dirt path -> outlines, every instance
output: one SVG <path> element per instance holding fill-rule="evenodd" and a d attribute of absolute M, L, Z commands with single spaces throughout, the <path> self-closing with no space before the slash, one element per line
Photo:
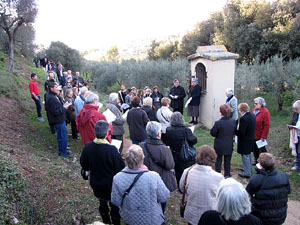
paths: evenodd
<path fill-rule="evenodd" d="M 287 225 L 299 225 L 300 223 L 300 213 L 299 215 L 300 202 L 298 201 L 293 201 L 289 200 L 288 205 L 288 213 L 287 218 L 284 224 Z"/>

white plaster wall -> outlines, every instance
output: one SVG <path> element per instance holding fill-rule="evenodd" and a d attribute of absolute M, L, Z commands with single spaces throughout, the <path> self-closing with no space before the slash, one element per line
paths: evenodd
<path fill-rule="evenodd" d="M 202 58 L 198 58 L 191 62 L 191 67 L 192 75 L 196 75 L 195 69 L 196 65 L 200 62 L 206 67 L 207 73 L 207 94 L 202 95 L 201 99 L 200 108 L 200 122 L 204 124 L 207 128 L 211 128 L 216 120 L 220 119 L 220 115 L 219 110 L 220 105 L 225 103 L 226 99 L 225 92 L 226 88 L 234 88 L 235 59 L 213 61 L 206 59 Z"/>

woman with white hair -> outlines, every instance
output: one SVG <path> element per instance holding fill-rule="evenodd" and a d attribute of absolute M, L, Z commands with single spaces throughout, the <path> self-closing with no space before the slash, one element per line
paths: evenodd
<path fill-rule="evenodd" d="M 143 164 L 144 155 L 141 147 L 137 145 L 132 145 L 127 151 L 123 151 L 123 156 L 125 160 L 126 167 L 113 178 L 111 200 L 113 204 L 120 207 L 120 214 L 125 223 L 131 225 L 142 225 L 146 224 L 157 225 L 166 224 L 166 220 L 162 211 L 161 203 L 166 202 L 170 195 L 170 193 L 158 173 L 142 169 L 140 168 Z"/>
<path fill-rule="evenodd" d="M 293 105 L 293 109 L 295 110 L 292 120 L 289 126 L 288 126 L 291 131 L 290 134 L 291 135 L 290 142 L 290 146 L 294 146 L 294 155 L 296 155 L 296 164 L 295 166 L 290 169 L 294 171 L 295 171 L 299 170 L 300 166 L 300 145 L 298 140 L 300 140 L 300 100 L 297 100 Z M 297 126 L 298 128 L 298 129 L 296 128 Z M 294 137 L 296 136 L 297 138 Z M 295 143 L 297 144 L 294 144 Z"/>
<path fill-rule="evenodd" d="M 123 146 L 123 136 L 125 132 L 124 127 L 125 119 L 122 117 L 119 105 L 120 101 L 117 93 L 111 93 L 109 96 L 109 101 L 107 105 L 106 106 L 105 110 L 109 109 L 116 117 L 114 121 L 112 122 L 113 130 L 111 137 L 113 139 L 119 140 L 122 141 L 119 151 L 122 152 Z"/>
<path fill-rule="evenodd" d="M 226 98 L 227 96 L 226 103 L 227 104 L 231 107 L 231 111 L 230 118 L 235 119 L 233 120 L 238 120 L 238 103 L 237 99 L 234 95 L 234 92 L 232 88 L 227 88 L 225 92 Z"/>
<path fill-rule="evenodd" d="M 202 215 L 198 225 L 210 225 L 212 224 L 225 225 L 229 224 L 234 225 L 262 225 L 260 219 L 250 214 L 251 212 L 251 202 L 248 194 L 242 184 L 238 182 L 231 178 L 229 178 L 222 181 L 217 195 L 217 201 L 216 210 L 211 210 L 207 211 Z"/>
<path fill-rule="evenodd" d="M 257 160 L 261 152 L 267 152 L 265 146 L 261 148 L 258 148 L 256 143 L 258 140 L 265 141 L 267 138 L 269 132 L 270 124 L 270 114 L 267 108 L 265 107 L 266 105 L 265 99 L 261 97 L 258 97 L 254 99 L 254 109 L 252 109 L 252 113 L 256 116 L 255 138 L 254 148 L 253 152 L 255 161 L 252 165 L 257 165 Z"/>
<path fill-rule="evenodd" d="M 156 113 L 153 107 L 153 101 L 151 97 L 147 97 L 143 99 L 143 104 L 142 109 L 146 112 L 148 117 L 150 121 L 156 121 L 157 119 L 156 120 L 156 115 L 155 115 Z"/>
<path fill-rule="evenodd" d="M 174 168 L 175 164 L 170 148 L 165 145 L 161 140 L 161 124 L 155 121 L 151 121 L 146 125 L 146 130 L 148 137 L 146 142 L 140 144 L 143 150 L 145 156 L 144 160 L 144 164 L 148 167 L 149 170 L 157 172 L 161 177 L 167 187 L 170 191 L 174 191 L 177 187 L 177 186 L 174 174 Z M 165 211 L 166 203 L 162 203 L 163 212 Z"/>
<path fill-rule="evenodd" d="M 84 147 L 87 142 L 89 142 L 94 141 L 95 137 L 94 126 L 97 121 L 102 120 L 106 121 L 106 117 L 101 113 L 97 110 L 99 110 L 99 98 L 97 94 L 91 92 L 87 97 L 85 100 L 85 102 L 84 106 L 79 113 L 76 118 L 76 122 L 77 128 L 80 133 L 81 139 Z M 113 129 L 111 123 L 109 126 L 109 136 L 108 134 L 107 139 L 111 144 L 111 134 Z"/>

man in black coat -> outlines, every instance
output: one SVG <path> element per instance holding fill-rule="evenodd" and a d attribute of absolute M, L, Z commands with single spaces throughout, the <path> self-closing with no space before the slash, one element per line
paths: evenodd
<path fill-rule="evenodd" d="M 251 198 L 252 206 L 252 214 L 260 218 L 264 225 L 278 225 L 283 224 L 286 218 L 287 213 L 287 209 L 288 195 L 291 191 L 290 186 L 288 175 L 284 172 L 280 172 L 275 166 L 275 158 L 272 154 L 268 153 L 261 153 L 258 160 L 259 162 L 258 167 L 261 167 L 256 169 L 258 174 L 252 177 L 251 178 L 246 188 Z"/>
<path fill-rule="evenodd" d="M 66 111 L 70 105 L 68 104 L 64 104 L 63 99 L 59 96 L 57 95 L 59 94 L 58 85 L 54 82 L 49 82 L 48 85 L 49 92 L 47 95 L 46 107 L 47 111 L 48 118 L 50 126 L 53 125 L 55 129 L 58 145 L 59 150 L 58 155 L 66 157 L 70 154 L 67 151 L 67 147 L 68 143 L 67 138 L 66 119 Z"/>
<path fill-rule="evenodd" d="M 251 158 L 251 152 L 253 151 L 254 147 L 254 140 L 256 121 L 255 115 L 253 113 L 249 112 L 249 107 L 247 103 L 241 103 L 238 107 L 239 113 L 240 111 L 241 116 L 237 131 L 238 141 L 237 148 L 237 152 L 242 155 L 242 160 L 244 168 L 240 170 L 244 171 L 243 172 L 242 174 L 237 174 L 241 177 L 246 178 L 250 178 L 252 169 Z"/>
<path fill-rule="evenodd" d="M 179 81 L 176 79 L 173 81 L 174 85 L 171 89 L 170 92 L 169 97 L 171 100 L 171 107 L 173 108 L 173 112 L 179 111 L 182 115 L 183 113 L 183 106 L 185 95 L 186 97 L 185 91 L 183 87 L 179 85 Z"/>
<path fill-rule="evenodd" d="M 90 171 L 90 178 L 89 180 L 95 196 L 99 198 L 100 204 L 99 209 L 102 219 L 105 224 L 120 224 L 119 208 L 115 206 L 110 202 L 113 177 L 125 167 L 124 161 L 119 153 L 117 148 L 109 143 L 106 139 L 108 132 L 109 124 L 105 121 L 101 120 L 96 123 L 94 127 L 96 139 L 92 142 L 88 142 L 83 149 L 80 159 L 80 163 L 82 167 L 85 171 Z M 110 210 L 109 211 L 108 202 L 110 206 Z"/>

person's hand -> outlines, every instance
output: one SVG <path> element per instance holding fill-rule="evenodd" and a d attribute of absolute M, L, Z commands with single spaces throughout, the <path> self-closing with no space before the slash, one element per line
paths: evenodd
<path fill-rule="evenodd" d="M 177 95 L 173 97 L 176 99 L 179 97 Z"/>
<path fill-rule="evenodd" d="M 38 101 L 39 101 L 39 98 L 37 97 L 34 98 Z"/>
<path fill-rule="evenodd" d="M 259 140 L 263 141 L 267 140 L 262 138 Z"/>

